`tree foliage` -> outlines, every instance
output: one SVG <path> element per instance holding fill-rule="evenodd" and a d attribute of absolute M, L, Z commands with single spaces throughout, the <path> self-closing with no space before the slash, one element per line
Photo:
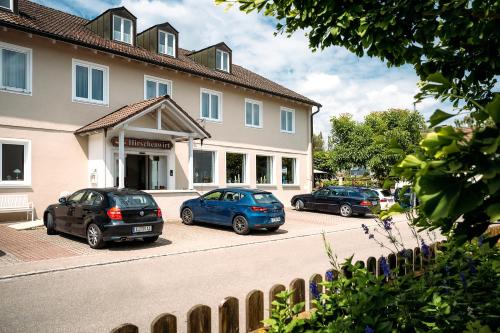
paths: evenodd
<path fill-rule="evenodd" d="M 324 147 L 325 143 L 321 132 L 318 134 L 313 134 L 312 142 L 313 152 L 317 152 L 324 151 Z"/>

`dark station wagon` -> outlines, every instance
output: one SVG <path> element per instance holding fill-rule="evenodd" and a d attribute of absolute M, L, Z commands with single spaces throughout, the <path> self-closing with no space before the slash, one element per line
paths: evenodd
<path fill-rule="evenodd" d="M 363 216 L 364 215 L 380 211 L 380 202 L 378 194 L 372 189 L 360 187 L 332 186 L 322 188 L 310 194 L 296 195 L 291 199 L 291 203 L 294 208 L 299 211 L 305 209 L 325 212 L 338 213 L 344 217 L 348 217 L 354 214 Z"/>
<path fill-rule="evenodd" d="M 106 189 L 91 188 L 80 190 L 68 196 L 59 199 L 59 203 L 48 206 L 44 213 L 44 224 L 47 229 L 47 233 L 51 235 L 60 232 L 86 238 L 90 248 L 103 248 L 108 241 L 126 240 L 140 238 L 149 243 L 155 242 L 162 233 L 164 223 L 161 210 L 151 195 L 142 191 L 127 189 L 105 188 Z"/>

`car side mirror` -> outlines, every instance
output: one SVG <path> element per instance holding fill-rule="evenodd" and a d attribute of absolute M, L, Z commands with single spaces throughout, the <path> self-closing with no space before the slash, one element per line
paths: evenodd
<path fill-rule="evenodd" d="M 62 197 L 58 199 L 59 203 L 63 204 L 67 204 L 68 202 L 67 198 L 66 197 Z"/>

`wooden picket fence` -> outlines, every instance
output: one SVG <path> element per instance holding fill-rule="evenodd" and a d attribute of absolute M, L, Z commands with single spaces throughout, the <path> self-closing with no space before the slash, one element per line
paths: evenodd
<path fill-rule="evenodd" d="M 277 294 L 287 289 L 283 284 L 275 284 L 269 291 L 268 313 L 265 312 L 264 299 L 264 293 L 259 290 L 253 290 L 246 296 L 245 303 L 246 324 L 244 328 L 240 327 L 239 314 L 239 300 L 234 297 L 226 297 L 218 307 L 218 333 L 252 332 L 266 332 L 262 320 L 269 317 L 272 307 L 272 303 L 276 298 Z M 421 255 L 421 250 L 417 247 L 413 251 L 409 250 L 406 256 L 391 254 L 386 259 L 392 272 L 397 266 L 399 275 L 412 274 L 419 275 L 423 268 L 429 265 L 434 260 L 437 249 L 440 243 L 435 243 L 430 246 L 430 253 L 429 257 Z M 187 333 L 210 333 L 212 328 L 211 307 L 199 304 L 192 307 L 187 314 Z M 150 333 L 177 333 L 177 317 L 168 313 L 157 315 L 151 324 Z M 296 278 L 289 284 L 289 289 L 294 291 L 291 301 L 291 305 L 306 302 L 306 281 L 301 278 Z M 360 261 L 356 263 L 378 276 L 383 275 L 381 264 L 381 258 L 369 257 L 366 262 Z M 309 310 L 313 308 L 311 291 L 309 287 L 313 282 L 317 284 L 317 290 L 321 293 L 323 288 L 319 285 L 323 280 L 323 276 L 319 274 L 314 274 L 310 277 L 308 286 L 309 292 L 307 308 Z M 110 333 L 135 333 L 139 332 L 138 326 L 127 323 L 114 328 Z M 334 278 L 338 276 L 338 272 L 331 270 L 326 272 L 324 276 L 325 281 L 327 274 L 333 274 Z M 343 273 L 348 276 L 350 272 L 344 269 Z M 306 311 L 305 305 L 302 311 Z"/>

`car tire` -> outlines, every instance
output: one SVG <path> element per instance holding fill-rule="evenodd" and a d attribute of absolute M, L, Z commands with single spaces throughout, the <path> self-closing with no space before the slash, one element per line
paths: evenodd
<path fill-rule="evenodd" d="M 100 229 L 95 223 L 92 223 L 88 226 L 87 231 L 87 242 L 91 248 L 95 249 L 99 249 L 104 247 L 105 243 L 103 239 L 102 231 Z"/>
<path fill-rule="evenodd" d="M 273 232 L 277 231 L 280 227 L 281 226 L 273 226 L 275 227 L 270 227 L 266 228 L 269 232 Z"/>
<path fill-rule="evenodd" d="M 352 216 L 352 208 L 347 204 L 343 204 L 340 208 L 340 215 L 344 217 L 348 217 Z"/>
<path fill-rule="evenodd" d="M 47 230 L 46 230 L 48 235 L 53 235 L 57 234 L 57 231 L 55 229 L 55 224 L 53 215 L 51 213 L 47 213 L 46 220 L 46 226 Z"/>
<path fill-rule="evenodd" d="M 159 238 L 159 235 L 155 235 L 157 236 L 145 237 L 144 236 L 143 241 L 146 243 L 152 243 L 156 242 Z"/>
<path fill-rule="evenodd" d="M 300 211 L 304 209 L 304 202 L 300 199 L 296 200 L 296 201 L 294 206 L 297 211 Z"/>
<path fill-rule="evenodd" d="M 243 216 L 239 215 L 233 218 L 233 229 L 237 234 L 242 235 L 246 235 L 250 233 L 250 230 L 247 219 Z"/>
<path fill-rule="evenodd" d="M 193 211 L 189 208 L 184 208 L 181 213 L 181 215 L 182 223 L 186 225 L 193 225 L 194 223 L 194 216 Z"/>

